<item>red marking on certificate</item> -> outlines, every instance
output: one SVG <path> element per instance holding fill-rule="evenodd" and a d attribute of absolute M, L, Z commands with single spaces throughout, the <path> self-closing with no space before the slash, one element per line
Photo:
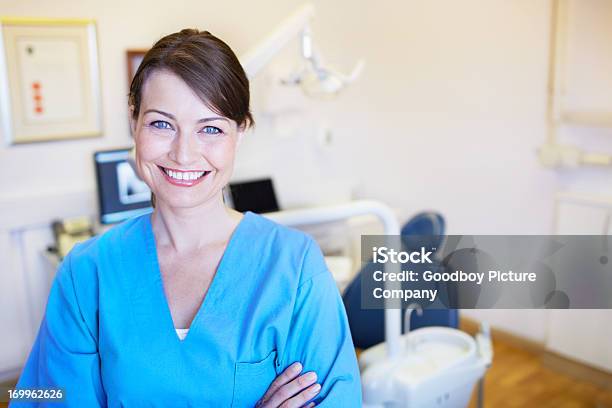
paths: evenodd
<path fill-rule="evenodd" d="M 34 112 L 37 114 L 42 114 L 44 111 L 42 104 L 42 100 L 43 98 L 41 92 L 41 83 L 38 81 L 34 81 L 32 84 L 33 92 L 34 108 Z"/>

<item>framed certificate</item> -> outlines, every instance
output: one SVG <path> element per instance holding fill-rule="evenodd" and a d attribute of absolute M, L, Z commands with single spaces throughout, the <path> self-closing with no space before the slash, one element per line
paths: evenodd
<path fill-rule="evenodd" d="M 102 134 L 100 86 L 95 22 L 91 20 L 56 20 L 42 19 L 0 18 L 0 117 L 3 135 L 9 144 L 25 143 L 98 136 Z"/>

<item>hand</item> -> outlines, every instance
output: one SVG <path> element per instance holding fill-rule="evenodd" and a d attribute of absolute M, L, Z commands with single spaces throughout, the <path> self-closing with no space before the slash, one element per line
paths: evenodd
<path fill-rule="evenodd" d="M 297 408 L 313 398 L 319 393 L 321 386 L 315 383 L 317 378 L 316 372 L 309 372 L 299 376 L 303 366 L 297 361 L 282 372 L 271 384 L 263 397 L 256 404 L 256 408 Z M 310 408 L 315 406 L 313 401 L 305 407 Z"/>

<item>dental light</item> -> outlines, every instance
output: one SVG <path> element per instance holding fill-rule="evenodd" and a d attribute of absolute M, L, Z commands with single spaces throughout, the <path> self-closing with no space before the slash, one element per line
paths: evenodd
<path fill-rule="evenodd" d="M 301 43 L 301 54 L 303 61 L 300 68 L 280 82 L 286 85 L 298 85 L 307 96 L 318 97 L 328 98 L 336 95 L 349 84 L 356 80 L 361 73 L 365 64 L 362 59 L 358 62 L 350 74 L 343 74 L 323 64 L 313 45 L 310 21 L 314 15 L 314 5 L 306 4 L 286 20 L 264 40 L 240 58 L 242 64 L 249 78 L 254 78 L 272 58 L 286 46 L 293 39 L 299 35 Z"/>

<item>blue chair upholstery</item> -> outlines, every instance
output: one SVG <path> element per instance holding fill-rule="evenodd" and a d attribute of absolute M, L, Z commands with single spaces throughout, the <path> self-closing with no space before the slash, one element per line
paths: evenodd
<path fill-rule="evenodd" d="M 354 345 L 359 348 L 367 348 L 384 341 L 384 310 L 361 310 L 361 273 L 373 273 L 369 269 L 375 267 L 373 263 L 366 264 L 347 287 L 343 295 L 343 300 L 347 314 Z M 412 218 L 402 227 L 401 232 L 402 245 L 404 250 L 416 250 L 422 246 L 439 248 L 443 244 L 445 229 L 444 219 L 440 214 L 432 212 L 424 212 L 416 215 Z M 411 329 L 430 326 L 442 326 L 458 328 L 459 322 L 459 315 L 457 309 L 437 310 L 424 309 L 422 315 L 412 314 L 410 320 Z M 404 320 L 405 310 L 402 310 L 402 323 Z"/>

